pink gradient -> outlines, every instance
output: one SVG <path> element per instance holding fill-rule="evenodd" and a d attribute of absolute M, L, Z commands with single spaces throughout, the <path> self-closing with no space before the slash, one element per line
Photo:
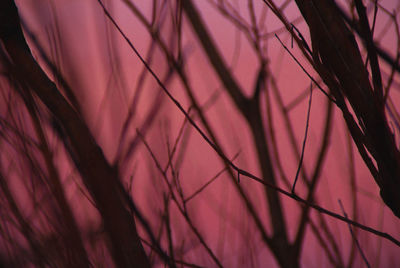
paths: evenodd
<path fill-rule="evenodd" d="M 18 0 L 17 4 L 22 17 L 45 51 L 58 66 L 80 101 L 84 118 L 109 161 L 113 162 L 117 157 L 120 134 L 137 86 L 143 67 L 124 40 L 106 18 L 96 1 L 26 1 Z M 263 242 L 228 175 L 225 173 L 187 204 L 193 221 L 212 249 L 219 257 L 225 267 L 244 267 L 252 263 L 254 267 L 278 266 L 271 252 Z M 219 96 L 205 114 L 229 159 L 240 152 L 234 162 L 239 167 L 261 177 L 253 141 L 248 127 L 221 84 L 184 15 L 183 46 L 186 72 L 198 103 L 203 104 L 217 91 Z M 348 133 L 340 111 L 333 107 L 333 124 L 328 153 L 316 191 L 316 204 L 342 215 L 338 202 L 340 198 L 349 217 L 353 217 L 352 196 L 349 173 Z M 227 65 L 231 66 L 236 79 L 247 95 L 251 94 L 258 68 L 257 57 L 243 35 L 237 44 L 237 32 L 228 21 L 206 1 L 194 1 L 200 11 Z M 161 224 L 157 220 L 163 208 L 163 193 L 166 187 L 145 146 L 140 142 L 133 157 L 121 168 L 122 176 L 127 185 L 133 176 L 132 196 L 155 230 Z M 354 165 L 358 195 L 358 222 L 390 234 L 399 240 L 400 222 L 382 202 L 377 187 L 353 145 Z M 220 158 L 194 129 L 186 125 L 187 146 L 179 171 L 181 186 L 186 196 L 191 195 L 224 167 Z M 275 75 L 283 102 L 287 105 L 310 87 L 310 80 L 282 47 L 273 35 L 268 42 L 268 67 Z M 168 163 L 167 140 L 172 146 L 185 118 L 163 92 L 156 119 L 144 137 L 163 167 Z M 55 154 L 67 190 L 68 199 L 73 205 L 75 215 L 84 231 L 99 224 L 98 213 L 80 190 L 82 183 L 62 149 L 58 149 Z M 151 41 L 149 33 L 122 1 L 106 1 L 109 11 L 143 57 L 147 57 Z M 327 99 L 319 90 L 313 90 L 310 125 L 304 160 L 304 172 L 309 175 L 315 163 L 322 137 Z M 357 233 L 362 248 L 373 267 L 393 267 L 400 264 L 399 249 L 394 244 L 359 229 Z M 190 230 L 173 204 L 171 208 L 172 234 L 176 242 L 181 240 L 186 260 L 207 267 L 215 265 L 193 237 L 185 237 Z M 278 113 L 278 104 L 271 102 L 277 146 L 286 175 L 292 184 L 298 165 L 282 118 Z M 143 84 L 143 89 L 123 149 L 135 137 L 137 128 L 141 127 L 155 100 L 161 91 L 152 77 L 147 75 Z M 329 267 L 330 263 L 320 247 L 315 237 L 308 228 L 302 251 L 301 263 L 303 267 Z M 241 178 L 240 185 L 247 194 L 259 213 L 262 223 L 270 230 L 263 185 L 246 178 Z M 307 113 L 308 98 L 306 96 L 289 114 L 295 132 L 297 151 L 301 150 Z M 345 223 L 326 217 L 328 223 L 338 241 L 341 253 L 346 261 L 349 255 L 352 237 Z M 291 199 L 281 196 L 290 237 L 294 237 L 300 215 L 299 204 Z M 190 102 L 177 75 L 173 74 L 166 87 L 187 111 Z M 168 63 L 157 45 L 152 56 L 151 67 L 162 80 L 167 75 Z M 313 76 L 317 77 L 296 46 L 290 48 L 290 37 L 286 31 L 278 35 Z M 381 45 L 394 56 L 396 47 L 393 26 L 382 38 Z M 269 10 L 265 25 L 269 33 L 283 26 Z M 161 35 L 167 41 L 174 26 L 167 18 L 162 27 Z M 151 4 L 146 1 L 135 1 L 147 18 L 151 18 Z M 294 20 L 300 14 L 292 2 L 285 15 Z M 300 178 L 295 190 L 303 198 L 306 194 L 305 181 Z M 245 19 L 249 20 L 246 1 L 231 1 L 239 6 Z M 392 89 L 392 100 L 399 108 L 400 94 L 398 85 Z M 397 1 L 378 1 L 390 11 L 398 6 Z M 381 32 L 385 17 L 378 14 L 376 33 Z M 308 32 L 303 21 L 297 27 L 307 39 Z M 261 1 L 254 1 L 258 15 L 265 6 Z M 46 68 L 34 45 L 31 49 L 45 69 Z M 359 268 L 364 264 L 359 254 L 355 260 Z M 290 190 L 280 179 L 277 174 L 280 188 Z M 318 212 L 312 211 L 309 215 L 318 222 Z M 389 67 L 381 62 L 383 72 L 390 73 Z M 195 116 L 195 122 L 204 130 L 199 118 Z M 399 86 L 400 78 L 397 73 L 393 78 Z M 138 226 L 140 233 L 145 236 L 143 228 Z M 161 245 L 166 248 L 168 244 L 164 240 Z M 384 83 L 389 75 L 383 75 Z"/>

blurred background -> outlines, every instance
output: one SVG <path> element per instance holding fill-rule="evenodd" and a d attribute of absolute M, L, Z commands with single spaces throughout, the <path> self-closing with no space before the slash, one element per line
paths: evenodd
<path fill-rule="evenodd" d="M 27 43 L 35 59 L 86 124 L 108 163 L 118 172 L 118 177 L 148 225 L 136 219 L 136 228 L 150 264 L 160 268 L 166 264 L 157 247 L 161 247 L 178 267 L 365 267 L 394 267 L 400 263 L 399 247 L 390 241 L 314 210 L 243 175 L 231 168 L 205 140 L 166 94 L 107 16 L 98 1 L 18 0 L 17 5 Z M 308 47 L 314 51 L 308 27 L 294 1 L 230 0 L 198 0 L 104 1 L 108 12 L 162 83 L 219 151 L 237 167 L 287 191 L 291 191 L 297 173 L 296 194 L 314 204 L 399 239 L 399 220 L 380 198 L 378 186 L 359 153 L 340 110 L 321 90 L 330 91 L 313 67 Z M 5 267 L 68 267 L 68 238 L 66 231 L 72 224 L 79 234 L 81 245 L 86 253 L 88 267 L 118 267 L 107 244 L 107 233 L 103 225 L 104 220 L 73 158 L 68 137 L 64 137 L 49 110 L 34 95 L 35 113 L 18 93 L 18 83 L 10 78 L 7 67 L 2 60 L 0 121 L 1 169 L 0 260 Z M 385 114 L 398 150 L 400 93 L 399 56 L 399 2 L 392 0 L 364 1 L 376 46 L 387 54 L 392 63 L 379 57 L 383 89 L 386 94 Z M 353 1 L 335 1 L 350 21 L 357 21 L 358 15 Z M 355 34 L 365 67 L 369 70 L 366 48 L 355 30 L 348 26 Z M 304 70 L 316 80 L 311 80 Z"/>

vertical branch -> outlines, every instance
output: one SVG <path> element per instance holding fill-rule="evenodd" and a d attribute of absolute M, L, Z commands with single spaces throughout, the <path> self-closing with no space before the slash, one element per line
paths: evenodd
<path fill-rule="evenodd" d="M 243 95 L 242 91 L 234 79 L 224 62 L 221 52 L 218 51 L 210 35 L 207 30 L 199 13 L 191 0 L 183 1 L 183 9 L 187 16 L 210 62 L 225 88 L 239 110 L 245 118 L 250 127 L 260 166 L 263 176 L 270 184 L 275 185 L 276 181 L 269 150 L 266 140 L 266 135 L 261 114 L 259 98 L 256 94 L 254 99 L 248 99 Z M 294 265 L 289 262 L 297 262 L 297 257 L 288 258 L 287 254 L 292 252 L 291 251 L 287 237 L 286 223 L 280 199 L 276 192 L 269 188 L 266 188 L 266 196 L 268 201 L 270 220 L 272 224 L 274 234 L 272 241 L 273 245 L 271 248 L 278 260 L 283 265 Z"/>
<path fill-rule="evenodd" d="M 304 156 L 305 151 L 305 147 L 308 135 L 309 123 L 311 107 L 312 99 L 312 85 L 311 83 L 309 100 L 308 107 L 306 121 L 305 133 L 304 136 L 302 148 L 299 162 L 295 177 L 292 188 L 292 193 L 295 193 L 295 188 L 296 184 L 300 171 L 300 170 L 302 167 Z"/>

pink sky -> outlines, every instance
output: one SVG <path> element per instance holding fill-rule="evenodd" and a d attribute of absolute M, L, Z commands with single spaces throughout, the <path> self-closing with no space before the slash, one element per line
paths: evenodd
<path fill-rule="evenodd" d="M 135 92 L 142 65 L 124 41 L 109 23 L 96 1 L 21 1 L 16 2 L 24 18 L 47 52 L 62 51 L 59 57 L 61 69 L 81 102 L 86 119 L 108 159 L 113 160 L 117 151 L 121 128 Z M 262 241 L 228 177 L 223 175 L 188 204 L 195 222 L 207 241 L 219 256 L 226 267 L 242 267 L 239 260 L 245 259 L 248 252 L 254 251 L 255 266 L 264 267 L 268 264 L 277 265 L 270 252 Z M 217 91 L 221 92 L 214 105 L 207 111 L 206 115 L 229 157 L 241 152 L 235 162 L 239 167 L 261 177 L 250 132 L 239 112 L 233 106 L 231 100 L 224 90 L 189 25 L 185 23 L 183 27 L 183 46 L 186 58 L 185 67 L 199 103 L 204 103 Z M 341 113 L 335 107 L 333 128 L 328 154 L 317 190 L 317 204 L 342 215 L 337 199 L 343 202 L 346 211 L 352 218 L 352 203 L 349 179 L 349 157 L 345 127 Z M 231 23 L 222 17 L 208 1 L 193 1 L 198 6 L 226 62 L 230 66 L 238 56 L 233 71 L 237 80 L 247 94 L 251 92 L 257 73 L 258 64 L 255 55 L 243 35 L 240 44 L 236 42 L 237 34 Z M 353 145 L 359 205 L 359 222 L 390 234 L 399 239 L 399 221 L 381 201 L 377 187 Z M 186 154 L 180 170 L 181 183 L 187 195 L 194 192 L 224 167 L 217 155 L 192 128 Z M 122 176 L 128 180 L 134 171 L 133 195 L 138 204 L 151 220 L 157 213 L 156 208 L 162 208 L 162 197 L 156 183 L 161 183 L 161 178 L 153 178 L 158 175 L 145 147 L 141 145 Z M 310 86 L 310 81 L 273 36 L 268 43 L 269 67 L 275 74 L 284 103 L 288 104 Z M 172 102 L 164 98 L 159 115 L 146 138 L 162 165 L 168 161 L 166 135 L 172 144 L 185 117 Z M 306 174 L 314 165 L 320 145 L 325 112 L 326 96 L 314 89 L 309 133 L 304 162 Z M 391 264 L 400 263 L 399 250 L 394 244 L 363 231 L 358 231 L 358 238 L 363 249 L 373 267 L 387 267 Z M 150 41 L 149 35 L 140 23 L 120 0 L 108 5 L 111 13 L 143 56 L 147 53 Z M 275 134 L 286 174 L 291 182 L 295 175 L 298 163 L 293 154 L 277 105 L 273 103 Z M 138 112 L 129 131 L 131 137 L 135 136 L 135 129 L 141 125 L 153 100 L 160 90 L 153 79 L 148 75 L 138 107 Z M 308 232 L 304 244 L 301 262 L 304 267 L 327 267 L 329 263 L 312 234 Z M 259 211 L 265 226 L 270 225 L 267 217 L 263 186 L 253 181 L 243 178 L 241 184 Z M 290 112 L 299 150 L 303 139 L 306 118 L 307 97 Z M 82 202 L 78 211 L 82 225 L 90 225 L 97 215 L 73 183 L 69 195 L 73 202 Z M 349 253 L 351 236 L 345 223 L 327 218 L 345 259 Z M 293 237 L 297 229 L 296 222 L 299 216 L 298 204 L 292 200 L 282 197 L 290 233 Z M 184 107 L 188 108 L 190 102 L 183 90 L 181 83 L 175 74 L 168 88 Z M 155 49 L 152 67 L 159 77 L 164 77 L 167 65 L 161 51 Z M 213 264 L 199 247 L 188 252 L 188 260 L 207 266 Z M 392 26 L 380 43 L 391 55 L 395 54 L 394 30 Z M 172 212 L 176 219 L 174 234 L 177 241 L 184 238 L 187 228 L 176 210 Z M 266 22 L 268 33 L 283 26 L 269 11 Z M 134 1 L 149 18 L 151 8 L 147 1 Z M 286 13 L 293 20 L 299 14 L 293 2 Z M 389 10 L 393 10 L 399 4 L 394 1 L 378 1 Z M 248 20 L 247 5 L 242 1 L 231 1 L 239 5 L 243 15 Z M 400 92 L 398 88 L 392 90 L 392 101 L 400 105 Z M 304 63 L 308 71 L 315 74 L 302 58 L 296 46 L 291 51 Z M 299 195 L 305 195 L 304 182 L 300 179 L 297 185 Z M 280 37 L 290 48 L 290 39 L 287 33 L 280 33 Z M 163 36 L 167 39 L 171 24 L 166 22 L 163 29 Z M 262 1 L 255 1 L 257 13 L 264 8 Z M 309 36 L 302 22 L 298 27 L 304 35 Z M 385 16 L 378 14 L 378 23 L 385 20 Z M 362 267 L 362 259 L 357 255 L 356 262 Z M 317 220 L 317 214 L 313 211 L 310 216 Z M 400 84 L 400 77 L 396 74 L 395 82 Z M 235 55 L 238 44 L 240 48 L 240 55 Z M 66 180 L 69 168 L 64 168 Z M 383 70 L 388 71 L 387 65 L 382 64 Z M 382 30 L 378 24 L 377 33 Z M 59 36 L 51 36 L 59 31 Z M 58 158 L 63 161 L 61 152 Z"/>

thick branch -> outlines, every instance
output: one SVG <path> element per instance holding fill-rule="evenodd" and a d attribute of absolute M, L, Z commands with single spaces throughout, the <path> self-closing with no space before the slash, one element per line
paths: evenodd
<path fill-rule="evenodd" d="M 12 0 L 5 0 L 0 3 L 0 38 L 13 64 L 18 67 L 19 71 L 18 79 L 29 85 L 32 90 L 54 115 L 62 126 L 71 145 L 75 162 L 86 186 L 96 203 L 101 215 L 109 241 L 108 245 L 117 266 L 122 267 L 149 267 L 149 263 L 139 239 L 134 220 L 125 205 L 122 196 L 118 172 L 113 170 L 105 158 L 101 149 L 96 143 L 87 126 L 83 120 L 63 97 L 55 85 L 46 75 L 34 59 L 24 38 L 19 22 L 19 18 L 16 6 Z"/>
<path fill-rule="evenodd" d="M 381 191 L 380 193 L 383 200 L 396 216 L 400 218 L 400 197 L 398 193 L 400 188 L 400 153 L 396 147 L 396 143 L 390 129 L 380 101 L 382 93 L 380 89 L 373 90 L 369 80 L 368 71 L 365 66 L 355 38 L 341 16 L 333 1 L 323 0 L 319 1 L 311 0 L 295 0 L 309 27 L 312 42 L 314 66 L 320 65 L 328 71 L 324 73 L 317 69 L 320 75 L 328 86 L 333 81 L 337 82 L 339 87 L 329 87 L 333 94 L 337 96 L 342 95 L 347 98 L 357 117 L 363 134 L 359 137 L 352 135 L 361 153 L 360 146 L 366 148 L 373 157 L 376 162 L 378 173 L 373 175 Z M 374 77 L 375 84 L 379 87 L 379 77 Z M 374 73 L 379 72 L 378 65 L 374 65 Z M 355 127 L 348 124 L 350 132 Z M 370 165 L 364 158 L 365 164 Z"/>

